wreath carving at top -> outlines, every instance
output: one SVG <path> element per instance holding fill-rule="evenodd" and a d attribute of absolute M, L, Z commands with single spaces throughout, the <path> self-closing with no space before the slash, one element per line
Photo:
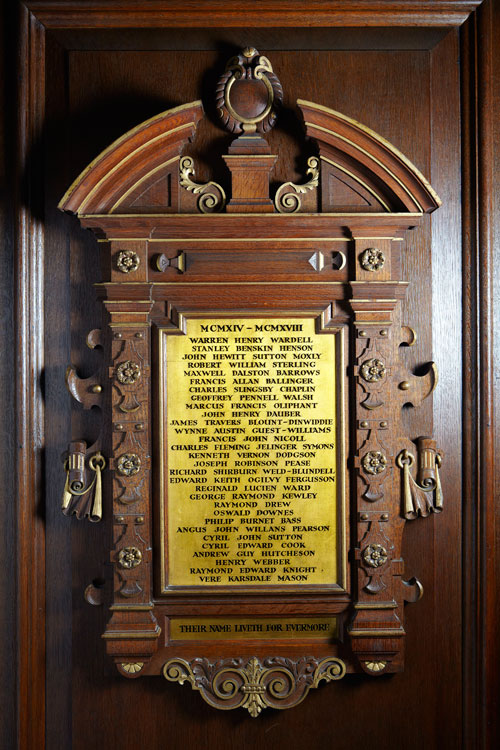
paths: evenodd
<path fill-rule="evenodd" d="M 216 89 L 216 105 L 225 129 L 232 133 L 265 133 L 274 126 L 283 97 L 283 91 L 280 81 L 274 73 L 270 61 L 253 47 L 247 47 L 239 54 L 228 61 L 225 72 L 219 79 Z"/>

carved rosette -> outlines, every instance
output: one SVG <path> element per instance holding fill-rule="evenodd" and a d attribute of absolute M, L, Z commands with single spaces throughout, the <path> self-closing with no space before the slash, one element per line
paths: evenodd
<path fill-rule="evenodd" d="M 132 273 L 138 270 L 140 263 L 140 259 L 137 253 L 131 250 L 120 250 L 116 257 L 116 266 L 118 270 L 125 274 Z"/>
<path fill-rule="evenodd" d="M 363 269 L 370 272 L 376 272 L 382 270 L 385 264 L 385 257 L 384 252 L 374 247 L 372 248 L 368 248 L 364 250 L 360 257 L 360 264 Z"/>
<path fill-rule="evenodd" d="M 365 361 L 360 368 L 360 376 L 368 383 L 374 383 L 383 379 L 386 374 L 386 368 L 384 363 L 382 360 L 374 358 Z"/>
<path fill-rule="evenodd" d="M 387 551 L 381 544 L 370 544 L 362 551 L 362 557 L 365 564 L 370 567 L 378 568 L 385 564 L 388 558 Z"/>
<path fill-rule="evenodd" d="M 139 473 L 141 466 L 141 461 L 139 456 L 134 453 L 125 453 L 118 458 L 117 463 L 117 470 L 120 475 L 130 477 Z"/>
<path fill-rule="evenodd" d="M 117 378 L 120 383 L 126 385 L 132 385 L 139 379 L 141 372 L 139 364 L 130 360 L 128 360 L 119 364 L 116 371 Z"/>
<path fill-rule="evenodd" d="M 361 461 L 362 468 L 367 474 L 376 475 L 380 474 L 386 470 L 387 466 L 387 457 L 380 451 L 368 451 L 363 457 Z"/>
<path fill-rule="evenodd" d="M 321 660 L 311 657 L 304 657 L 296 661 L 281 657 L 270 657 L 260 661 L 256 656 L 246 660 L 241 658 L 227 659 L 211 662 L 205 658 L 198 658 L 189 662 L 182 659 L 171 659 L 163 666 L 163 675 L 169 681 L 182 683 L 189 682 L 193 689 L 199 690 L 205 701 L 214 707 L 226 710 L 245 707 L 254 719 L 267 707 L 282 709 L 293 707 L 303 700 L 311 688 L 316 688 L 322 680 L 328 682 L 341 679 L 346 674 L 346 667 L 342 660 L 334 657 Z"/>
<path fill-rule="evenodd" d="M 149 440 L 149 327 L 112 328 L 111 361 L 109 375 L 112 385 L 114 496 L 114 551 L 111 558 L 116 562 L 116 576 L 117 598 L 131 601 L 149 599 L 148 565 L 150 552 L 149 525 L 145 523 L 149 509 L 149 475 L 150 463 Z"/>
<path fill-rule="evenodd" d="M 141 564 L 142 560 L 142 554 L 140 550 L 136 547 L 123 547 L 119 552 L 118 557 L 118 561 L 122 568 L 130 569 L 136 567 Z"/>
<path fill-rule="evenodd" d="M 377 316 L 384 322 L 376 323 L 369 319 L 372 314 L 365 305 L 361 283 L 354 291 L 359 293 L 360 300 L 350 301 L 355 314 L 355 343 L 356 361 L 354 367 L 356 386 L 356 444 L 358 540 L 356 554 L 358 569 L 357 584 L 358 590 L 354 617 L 349 629 L 353 651 L 358 656 L 360 668 L 366 673 L 375 676 L 393 670 L 392 664 L 400 652 L 400 638 L 404 636 L 402 621 L 402 601 L 416 601 L 422 588 L 417 581 L 407 583 L 402 580 L 403 566 L 401 555 L 403 520 L 396 511 L 403 485 L 401 474 L 407 479 L 411 461 L 404 449 L 412 444 L 405 434 L 402 422 L 402 408 L 407 401 L 417 407 L 432 390 L 437 379 L 433 366 L 424 377 L 414 376 L 401 362 L 398 294 L 403 290 L 394 286 L 393 300 L 387 300 Z M 434 446 L 427 446 L 428 452 L 425 461 L 428 475 L 435 478 L 434 468 L 440 460 Z M 428 480 L 429 490 L 435 489 L 436 483 Z M 377 258 L 370 255 L 369 262 L 375 266 Z M 407 343 L 413 344 L 416 336 L 413 332 Z M 384 602 L 378 610 L 378 601 Z M 387 602 L 395 602 L 392 608 Z"/>
<path fill-rule="evenodd" d="M 265 133 L 273 127 L 283 98 L 283 93 L 280 81 L 274 73 L 270 61 L 253 47 L 249 47 L 228 61 L 224 74 L 220 77 L 216 89 L 216 103 L 220 117 L 226 130 L 232 133 L 253 132 Z"/>

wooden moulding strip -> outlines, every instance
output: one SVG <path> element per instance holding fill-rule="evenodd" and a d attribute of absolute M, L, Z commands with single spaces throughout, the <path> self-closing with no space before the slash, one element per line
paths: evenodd
<path fill-rule="evenodd" d="M 304 6 L 300 0 L 277 0 L 255 4 L 255 8 L 250 4 L 238 1 L 229 4 L 224 0 L 212 0 L 208 10 L 203 0 L 195 0 L 188 5 L 180 0 L 168 3 L 151 0 L 122 3 L 119 8 L 110 8 L 107 2 L 62 1 L 32 0 L 27 3 L 46 27 L 67 29 L 131 28 L 199 27 L 201 17 L 203 27 L 265 27 L 304 27 Z M 307 7 L 307 25 L 312 27 L 407 26 L 434 26 L 441 27 L 460 26 L 481 0 L 460 0 L 419 2 L 415 0 L 381 0 L 361 3 L 357 0 L 339 0 L 332 2 L 325 0 L 312 0 Z"/>

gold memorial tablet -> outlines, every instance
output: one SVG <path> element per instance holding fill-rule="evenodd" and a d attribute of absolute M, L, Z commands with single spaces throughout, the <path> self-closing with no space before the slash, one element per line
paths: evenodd
<path fill-rule="evenodd" d="M 162 558 L 161 593 L 184 587 L 210 587 L 331 586 L 344 588 L 343 428 L 342 331 L 317 333 L 315 318 L 244 318 L 239 319 L 187 318 L 185 334 L 172 334 L 170 330 L 160 329 L 160 379 Z"/>

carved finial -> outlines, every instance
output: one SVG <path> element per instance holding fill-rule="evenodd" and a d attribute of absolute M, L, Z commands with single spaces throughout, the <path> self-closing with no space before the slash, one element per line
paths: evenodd
<path fill-rule="evenodd" d="M 237 133 L 265 133 L 273 127 L 277 114 L 277 110 L 282 103 L 283 93 L 281 85 L 267 57 L 263 56 L 253 47 L 248 46 L 238 55 L 229 60 L 224 73 L 219 80 L 216 90 L 216 104 L 225 128 L 230 132 Z"/>
<path fill-rule="evenodd" d="M 248 58 L 252 58 L 259 53 L 257 51 L 254 47 L 246 47 L 243 51 L 242 53 L 244 57 Z"/>

